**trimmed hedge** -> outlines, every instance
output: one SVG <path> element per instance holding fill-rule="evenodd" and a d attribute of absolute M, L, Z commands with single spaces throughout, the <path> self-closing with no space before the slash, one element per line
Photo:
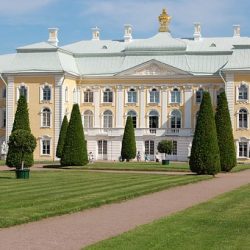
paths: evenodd
<path fill-rule="evenodd" d="M 224 171 L 229 171 L 234 167 L 236 166 L 236 153 L 234 141 L 232 128 L 230 116 L 227 99 L 225 92 L 223 92 L 219 95 L 218 99 L 218 103 L 215 116 L 216 127 L 217 131 L 217 135 L 220 152 L 220 158 L 221 170 Z"/>
<path fill-rule="evenodd" d="M 68 127 L 64 144 L 63 151 L 62 150 L 61 165 L 63 166 L 83 166 L 87 164 L 88 162 L 87 147 L 84 135 L 81 116 L 78 104 L 74 104 L 72 109 L 71 116 Z"/>
<path fill-rule="evenodd" d="M 195 132 L 192 145 L 190 160 L 189 162 L 191 171 L 200 174 L 205 174 L 214 175 L 220 171 L 220 159 L 219 148 L 217 138 L 216 128 L 213 110 L 211 102 L 210 94 L 208 92 L 204 92 L 197 121 Z"/>
<path fill-rule="evenodd" d="M 135 158 L 136 156 L 136 145 L 134 129 L 133 124 L 132 118 L 129 116 L 128 115 L 124 131 L 123 140 L 122 138 L 122 143 L 121 156 L 122 160 L 126 160 L 125 159 L 128 161 Z"/>
<path fill-rule="evenodd" d="M 21 95 L 18 101 L 17 108 L 15 115 L 14 123 L 13 124 L 12 133 L 15 131 L 20 129 L 25 130 L 31 133 L 30 125 L 29 120 L 29 116 L 26 98 L 25 97 Z M 9 146 L 6 161 L 6 165 L 10 167 L 14 167 L 19 168 L 21 167 L 20 157 L 21 159 L 21 152 L 8 143 Z M 24 167 L 30 167 L 34 164 L 33 153 L 25 153 L 24 156 Z"/>
<path fill-rule="evenodd" d="M 67 132 L 68 124 L 67 116 L 65 115 L 62 123 L 59 137 L 57 147 L 56 153 L 56 157 L 61 158 L 62 156 L 63 148 Z"/>

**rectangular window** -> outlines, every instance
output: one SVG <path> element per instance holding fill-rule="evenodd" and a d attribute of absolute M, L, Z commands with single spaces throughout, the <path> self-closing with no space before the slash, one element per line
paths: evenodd
<path fill-rule="evenodd" d="M 109 91 L 105 91 L 103 94 L 103 102 L 106 103 L 112 103 L 113 101 L 113 92 Z"/>
<path fill-rule="evenodd" d="M 145 141 L 145 154 L 148 155 L 154 155 L 154 141 L 150 140 L 151 141 Z"/>
<path fill-rule="evenodd" d="M 172 155 L 177 155 L 177 141 L 172 141 Z"/>
<path fill-rule="evenodd" d="M 3 128 L 7 127 L 6 126 L 6 110 L 4 110 L 3 113 Z"/>
<path fill-rule="evenodd" d="M 50 155 L 50 140 L 48 139 L 44 139 L 42 142 L 42 154 L 45 155 Z"/>
<path fill-rule="evenodd" d="M 136 103 L 137 101 L 137 93 L 134 91 L 129 91 L 128 94 L 128 103 Z"/>
<path fill-rule="evenodd" d="M 49 86 L 45 86 L 43 89 L 43 100 L 46 101 L 50 101 L 51 99 L 51 88 Z"/>
<path fill-rule="evenodd" d="M 159 103 L 159 91 L 151 91 L 150 94 L 150 103 Z"/>
<path fill-rule="evenodd" d="M 93 103 L 93 92 L 89 91 L 85 91 L 87 92 L 84 92 L 84 102 L 87 103 Z"/>
<path fill-rule="evenodd" d="M 248 143 L 246 142 L 239 142 L 239 157 L 248 157 L 248 149 L 247 151 L 248 147 Z"/>

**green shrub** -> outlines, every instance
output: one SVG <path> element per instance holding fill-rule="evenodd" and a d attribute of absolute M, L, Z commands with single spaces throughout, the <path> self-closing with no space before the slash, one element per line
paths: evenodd
<path fill-rule="evenodd" d="M 26 98 L 25 97 L 21 95 L 18 101 L 17 108 L 15 115 L 14 123 L 13 124 L 12 133 L 16 130 L 20 129 L 25 130 L 31 132 L 29 121 L 29 116 Z M 6 161 L 6 165 L 10 167 L 14 167 L 19 168 L 21 167 L 20 162 L 20 151 L 19 151 L 12 147 L 12 145 L 9 145 Z M 25 153 L 24 158 L 24 166 L 26 167 L 30 167 L 34 164 L 33 153 Z"/>
<path fill-rule="evenodd" d="M 220 158 L 221 170 L 229 172 L 233 167 L 237 166 L 236 165 L 236 154 L 232 128 L 228 106 L 227 98 L 225 92 L 223 92 L 219 95 L 218 99 L 218 103 L 215 116 L 216 127 L 217 131 L 217 135 L 220 152 Z"/>
<path fill-rule="evenodd" d="M 129 116 L 128 115 L 124 131 L 123 140 L 122 138 L 122 143 L 121 156 L 122 160 L 126 160 L 125 159 L 128 161 L 135 158 L 136 156 L 136 145 L 134 129 L 133 124 L 132 118 Z"/>
<path fill-rule="evenodd" d="M 87 164 L 88 162 L 87 147 L 84 135 L 81 116 L 78 104 L 74 104 L 72 109 L 71 116 L 68 127 L 65 140 L 61 158 L 61 165 L 64 166 L 83 166 Z"/>
<path fill-rule="evenodd" d="M 56 157 L 61 158 L 64 144 L 66 136 L 68 125 L 68 123 L 67 116 L 65 115 L 62 123 L 59 137 L 57 147 L 56 153 Z"/>
<path fill-rule="evenodd" d="M 219 148 L 217 139 L 216 128 L 213 110 L 211 102 L 210 94 L 208 92 L 204 92 L 202 102 L 201 104 L 194 135 L 191 152 L 190 160 L 189 165 L 190 163 L 190 168 L 192 172 L 196 172 L 198 174 L 207 174 L 214 175 L 220 171 L 220 161 Z"/>
<path fill-rule="evenodd" d="M 16 155 L 16 160 L 19 161 L 20 164 L 23 168 L 22 162 L 24 163 L 25 158 L 25 154 L 32 154 L 36 146 L 36 140 L 34 136 L 28 131 L 26 130 L 18 129 L 14 131 L 13 131 L 10 136 L 9 139 L 9 146 L 10 146 L 17 152 L 19 152 L 20 153 Z"/>
<path fill-rule="evenodd" d="M 159 142 L 157 148 L 157 149 L 160 153 L 164 153 L 165 155 L 165 160 L 166 158 L 167 153 L 169 156 L 172 152 L 173 147 L 172 142 L 173 141 L 164 140 L 163 140 Z"/>

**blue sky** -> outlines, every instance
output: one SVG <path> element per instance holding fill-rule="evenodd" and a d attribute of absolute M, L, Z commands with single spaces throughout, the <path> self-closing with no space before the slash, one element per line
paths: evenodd
<path fill-rule="evenodd" d="M 192 37 L 193 33 L 193 23 L 198 21 L 202 23 L 202 35 L 207 37 L 216 36 L 232 36 L 233 31 L 232 24 L 241 24 L 241 32 L 242 36 L 250 36 L 250 0 L 244 0 L 152 0 L 45 0 L 0 0 L 0 27 L 1 31 L 0 54 L 9 53 L 14 52 L 17 47 L 41 41 L 48 41 L 48 27 L 57 27 L 60 29 L 59 34 L 60 46 L 77 41 L 91 39 L 91 27 L 98 26 L 101 30 L 101 39 L 122 39 L 123 35 L 124 25 L 128 23 L 133 25 L 133 38 L 143 38 L 150 37 L 157 33 L 158 25 L 158 17 L 162 9 L 166 7 L 172 19 L 170 27 L 173 37 Z"/>

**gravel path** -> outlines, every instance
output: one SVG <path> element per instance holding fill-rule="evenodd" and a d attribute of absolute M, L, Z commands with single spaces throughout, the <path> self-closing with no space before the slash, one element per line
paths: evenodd
<path fill-rule="evenodd" d="M 197 183 L 173 188 L 163 191 L 147 195 L 117 204 L 112 204 L 69 215 L 60 216 L 22 225 L 0 230 L 0 250 L 54 250 L 77 250 L 83 247 L 119 234 L 132 229 L 139 225 L 148 223 L 160 218 L 208 200 L 216 196 L 225 192 L 230 191 L 243 185 L 250 183 L 250 170 L 246 170 L 238 173 L 220 174 L 215 178 Z"/>

